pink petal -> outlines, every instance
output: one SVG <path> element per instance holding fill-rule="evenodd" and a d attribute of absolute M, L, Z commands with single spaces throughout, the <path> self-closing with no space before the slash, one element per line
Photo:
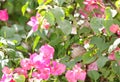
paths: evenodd
<path fill-rule="evenodd" d="M 88 66 L 88 71 L 93 70 L 98 70 L 98 67 L 96 62 L 94 62 L 89 65 Z"/>
<path fill-rule="evenodd" d="M 38 24 L 35 24 L 32 28 L 34 32 L 38 30 Z"/>
<path fill-rule="evenodd" d="M 7 21 L 9 17 L 8 16 L 7 10 L 5 8 L 4 10 L 0 10 L 0 20 L 3 21 Z"/>
<path fill-rule="evenodd" d="M 119 28 L 119 26 L 114 24 L 110 26 L 110 30 L 112 33 L 116 33 L 116 32 Z"/>
<path fill-rule="evenodd" d="M 115 55 L 116 54 L 112 53 L 110 55 L 109 53 L 108 59 L 111 60 L 115 60 Z"/>
<path fill-rule="evenodd" d="M 61 75 L 64 71 L 65 73 L 66 66 L 65 65 L 55 61 L 53 61 L 52 64 L 53 66 L 51 68 L 51 73 L 54 75 Z"/>
<path fill-rule="evenodd" d="M 77 82 L 77 79 L 75 77 L 75 72 L 71 70 L 68 70 L 65 75 L 65 76 L 68 81 L 69 82 Z"/>
<path fill-rule="evenodd" d="M 43 54 L 43 59 L 44 59 L 48 60 L 46 59 L 52 59 L 54 54 L 54 48 L 51 46 L 47 44 L 46 44 L 42 46 L 41 46 L 40 50 L 40 54 Z"/>

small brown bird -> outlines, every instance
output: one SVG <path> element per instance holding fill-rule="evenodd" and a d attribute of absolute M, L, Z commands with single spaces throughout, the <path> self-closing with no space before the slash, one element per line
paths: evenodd
<path fill-rule="evenodd" d="M 82 46 L 78 44 L 74 43 L 71 47 L 72 48 L 72 52 L 71 57 L 74 58 L 75 58 L 82 55 L 86 52 L 86 49 Z"/>

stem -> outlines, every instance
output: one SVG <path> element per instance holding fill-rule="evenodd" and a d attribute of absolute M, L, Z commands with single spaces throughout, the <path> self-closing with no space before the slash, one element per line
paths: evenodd
<path fill-rule="evenodd" d="M 31 78 L 33 70 L 33 69 L 32 67 L 29 74 L 29 78 Z"/>

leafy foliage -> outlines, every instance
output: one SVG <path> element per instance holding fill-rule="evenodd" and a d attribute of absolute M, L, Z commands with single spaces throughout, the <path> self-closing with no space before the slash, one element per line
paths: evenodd
<path fill-rule="evenodd" d="M 31 79 L 35 81 L 50 82 L 60 82 L 62 81 L 67 82 L 70 78 L 76 82 L 77 80 L 87 82 L 96 81 L 105 82 L 103 81 L 110 82 L 120 82 L 120 46 L 119 42 L 120 34 L 120 0 L 92 0 L 1 0 L 0 3 L 1 10 L 0 11 L 0 77 L 2 78 L 4 74 L 3 70 L 5 66 L 12 68 L 12 71 L 21 66 L 21 59 L 30 59 L 31 54 L 35 53 L 41 55 L 42 51 L 40 51 L 40 47 L 47 44 L 53 47 L 55 51 L 53 59 L 50 59 L 50 66 L 53 60 L 59 62 L 58 66 L 62 64 L 66 66 L 66 71 L 62 74 L 58 76 L 52 76 L 47 79 Z M 26 82 L 33 77 L 32 73 L 39 69 L 33 68 L 29 69 L 31 70 L 27 70 L 28 75 L 27 79 L 23 74 L 15 74 L 14 78 L 12 78 L 12 82 L 14 80 L 17 82 Z M 72 54 L 77 55 L 76 58 L 71 57 Z M 9 19 L 7 19 L 7 13 L 2 11 L 7 11 L 8 13 Z M 86 53 L 81 54 L 83 47 L 85 52 Z M 82 78 L 79 76 L 82 72 L 83 74 Z M 37 61 L 39 59 L 35 58 L 37 59 L 33 61 Z M 97 64 L 92 64 L 95 62 Z M 71 74 L 69 77 L 69 72 Z M 78 70 L 77 72 L 74 70 Z M 60 70 L 63 68 L 59 69 Z"/>

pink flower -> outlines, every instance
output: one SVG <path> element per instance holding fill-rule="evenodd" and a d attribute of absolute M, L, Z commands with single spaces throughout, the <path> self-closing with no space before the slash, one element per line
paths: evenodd
<path fill-rule="evenodd" d="M 36 72 L 33 72 L 32 75 L 33 78 L 41 79 L 41 77 L 40 73 Z"/>
<path fill-rule="evenodd" d="M 27 59 L 22 59 L 20 62 L 21 67 L 26 70 L 30 70 L 32 67 L 31 61 L 30 60 L 26 58 Z"/>
<path fill-rule="evenodd" d="M 78 80 L 84 81 L 86 77 L 86 71 L 82 69 L 81 70 L 81 65 L 80 64 L 76 64 L 73 69 L 73 70 L 75 73 L 75 78 Z"/>
<path fill-rule="evenodd" d="M 68 82 L 77 82 L 77 80 L 85 81 L 86 75 L 86 71 L 82 69 L 81 70 L 81 65 L 80 64 L 76 64 L 73 68 L 73 70 L 71 70 L 67 71 L 67 72 L 65 76 L 67 78 Z"/>
<path fill-rule="evenodd" d="M 51 74 L 54 75 L 61 75 L 64 71 L 65 73 L 66 66 L 63 64 L 59 63 L 55 61 L 52 61 Z"/>
<path fill-rule="evenodd" d="M 98 67 L 96 62 L 94 62 L 89 65 L 88 66 L 88 71 L 94 70 L 98 70 Z"/>
<path fill-rule="evenodd" d="M 44 19 L 41 27 L 42 28 L 47 30 L 50 26 L 50 24 L 46 21 L 48 20 Z"/>
<path fill-rule="evenodd" d="M 5 66 L 2 70 L 3 74 L 11 74 L 12 72 L 12 70 Z"/>
<path fill-rule="evenodd" d="M 50 68 L 45 68 L 40 70 L 41 78 L 45 80 L 49 79 L 50 75 Z"/>
<path fill-rule="evenodd" d="M 65 75 L 66 79 L 67 77 L 68 82 L 77 82 L 77 79 L 75 77 L 75 72 L 72 70 L 68 70 Z"/>
<path fill-rule="evenodd" d="M 40 70 L 46 68 L 50 68 L 50 60 L 48 60 L 41 62 L 39 61 L 35 62 L 34 67 L 35 68 L 38 70 Z"/>
<path fill-rule="evenodd" d="M 50 69 L 49 68 L 46 68 L 42 69 L 40 71 L 34 72 L 32 73 L 32 77 L 39 79 L 42 79 L 47 80 L 50 76 Z"/>
<path fill-rule="evenodd" d="M 34 32 L 38 30 L 39 23 L 40 15 L 41 14 L 37 13 L 36 16 L 32 16 L 30 19 L 30 22 L 29 20 L 27 24 L 32 27 L 32 29 Z"/>
<path fill-rule="evenodd" d="M 12 81 L 10 80 L 14 78 L 12 77 L 13 75 L 13 71 L 7 67 L 4 67 L 2 71 L 3 72 L 2 79 L 1 77 L 0 82 L 7 82 Z"/>
<path fill-rule="evenodd" d="M 85 5 L 84 10 L 83 11 L 88 13 L 85 13 L 89 15 L 93 14 L 93 16 L 100 17 L 104 17 L 104 14 L 105 8 L 104 4 L 102 0 L 84 0 L 83 4 Z M 92 12 L 90 11 L 94 11 L 94 13 Z M 98 3 L 99 3 L 99 4 L 98 5 Z M 97 10 L 97 11 L 96 12 L 96 10 Z M 85 15 L 85 14 L 84 13 L 84 15 Z"/>
<path fill-rule="evenodd" d="M 65 75 L 65 76 L 68 81 L 69 82 L 77 82 L 77 79 L 75 77 L 75 72 L 72 70 L 68 70 Z"/>
<path fill-rule="evenodd" d="M 86 75 L 86 71 L 85 70 L 79 71 L 81 70 L 78 70 L 75 75 L 76 79 L 78 80 L 85 81 Z"/>
<path fill-rule="evenodd" d="M 42 58 L 46 60 L 53 59 L 54 52 L 54 48 L 51 46 L 47 44 L 46 44 L 42 46 L 41 46 L 40 50 L 40 54 L 42 57 Z"/>
<path fill-rule="evenodd" d="M 16 73 L 20 75 L 24 75 L 27 79 L 27 76 L 28 78 L 27 71 L 22 68 L 18 67 L 19 68 L 14 69 L 14 73 Z"/>
<path fill-rule="evenodd" d="M 116 33 L 119 28 L 119 26 L 114 24 L 110 26 L 110 30 L 112 33 Z"/>
<path fill-rule="evenodd" d="M 115 60 L 115 55 L 113 51 L 110 55 L 109 53 L 108 59 L 111 60 Z"/>
<path fill-rule="evenodd" d="M 12 74 L 9 75 L 3 74 L 1 80 L 0 78 L 0 82 L 9 82 L 12 78 L 13 80 Z"/>
<path fill-rule="evenodd" d="M 8 16 L 7 10 L 5 8 L 4 10 L 0 10 L 0 20 L 3 21 L 7 21 L 9 17 Z"/>

